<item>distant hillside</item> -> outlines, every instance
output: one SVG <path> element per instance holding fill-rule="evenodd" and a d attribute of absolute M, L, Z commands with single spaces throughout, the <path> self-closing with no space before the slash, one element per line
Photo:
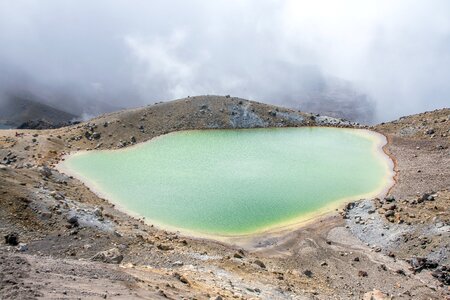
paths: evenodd
<path fill-rule="evenodd" d="M 0 101 L 0 123 L 17 127 L 27 122 L 37 122 L 39 121 L 47 123 L 51 125 L 57 126 L 68 123 L 78 117 L 77 116 L 30 99 L 22 96 L 9 95 Z"/>
<path fill-rule="evenodd" d="M 375 120 L 375 104 L 368 95 L 358 89 L 349 82 L 336 77 L 327 77 L 322 84 L 308 90 L 286 101 L 283 105 L 312 113 L 316 113 L 333 117 L 345 119 L 366 124 L 372 124 Z"/>

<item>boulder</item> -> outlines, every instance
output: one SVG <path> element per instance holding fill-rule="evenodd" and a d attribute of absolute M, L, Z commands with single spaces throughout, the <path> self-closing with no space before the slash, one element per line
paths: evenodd
<path fill-rule="evenodd" d="M 421 200 L 421 202 L 426 201 L 434 201 L 435 199 L 434 192 L 430 192 L 432 193 L 425 193 L 421 196 L 419 200 Z"/>
<path fill-rule="evenodd" d="M 79 224 L 78 220 L 78 216 L 74 214 L 71 214 L 67 216 L 67 222 L 72 225 L 74 226 L 78 226 Z"/>
<path fill-rule="evenodd" d="M 16 233 L 12 233 L 5 235 L 5 243 L 9 245 L 16 246 L 19 244 L 19 235 Z"/>
<path fill-rule="evenodd" d="M 253 263 L 264 269 L 266 268 L 265 264 L 260 260 L 259 261 L 258 259 L 253 262 Z"/>
<path fill-rule="evenodd" d="M 347 203 L 344 209 L 346 211 L 348 211 L 352 209 L 356 206 L 356 203 L 354 202 L 350 202 L 348 203 Z"/>
<path fill-rule="evenodd" d="M 442 283 L 448 286 L 450 285 L 450 267 L 446 266 L 440 266 L 434 271 L 430 274 Z"/>
<path fill-rule="evenodd" d="M 413 257 L 409 262 L 411 266 L 411 269 L 415 272 L 419 272 L 424 269 L 434 269 L 438 267 L 438 264 L 434 261 L 430 260 L 426 258 L 420 257 Z"/>
<path fill-rule="evenodd" d="M 91 260 L 94 261 L 99 261 L 104 263 L 119 264 L 123 261 L 123 256 L 120 252 L 118 248 L 113 248 L 105 251 L 99 252 L 92 257 Z"/>

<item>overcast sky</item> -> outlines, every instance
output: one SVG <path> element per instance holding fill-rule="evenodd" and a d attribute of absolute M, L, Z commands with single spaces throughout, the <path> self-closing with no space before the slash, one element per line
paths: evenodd
<path fill-rule="evenodd" d="M 147 1 L 141 0 L 28 0 L 0 0 L 0 89 L 8 89 L 12 86 L 36 88 L 52 92 L 73 94 L 75 98 L 93 98 L 119 106 L 137 105 L 201 94 L 227 94 L 273 103 L 283 103 L 286 98 L 295 99 L 319 79 L 330 77 L 349 81 L 357 89 L 368 95 L 376 104 L 377 120 L 383 121 L 426 110 L 450 106 L 450 0 L 347 1 L 217 0 L 192 1 L 182 0 Z"/>

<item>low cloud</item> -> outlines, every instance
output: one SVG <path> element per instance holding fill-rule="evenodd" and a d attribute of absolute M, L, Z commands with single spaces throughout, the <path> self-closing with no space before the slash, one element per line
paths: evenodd
<path fill-rule="evenodd" d="M 192 95 L 207 94 L 228 94 L 301 109 L 334 110 L 355 110 L 357 114 L 349 117 L 370 122 L 393 119 L 403 115 L 447 106 L 450 101 L 450 2 L 442 0 L 427 3 L 418 0 L 380 1 L 262 1 L 200 1 L 151 1 L 19 0 L 0 2 L 0 95 L 13 91 L 26 91 L 56 106 L 69 109 L 79 114 L 91 114 L 123 107 L 135 106 Z"/>

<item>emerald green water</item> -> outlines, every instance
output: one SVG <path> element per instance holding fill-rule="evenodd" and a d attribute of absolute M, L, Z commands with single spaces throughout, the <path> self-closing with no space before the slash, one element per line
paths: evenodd
<path fill-rule="evenodd" d="M 172 133 L 128 149 L 111 151 L 95 151 L 79 153 L 68 157 L 62 164 L 63 169 L 102 193 L 110 200 L 126 210 L 144 217 L 151 222 L 172 228 L 214 235 L 235 235 L 248 234 L 294 222 L 308 215 L 339 203 L 343 199 L 354 200 L 365 194 L 376 194 L 382 191 L 391 180 L 390 161 L 378 148 L 383 141 L 379 135 L 362 130 L 323 128 L 281 128 L 276 129 L 222 130 L 188 131 Z"/>

